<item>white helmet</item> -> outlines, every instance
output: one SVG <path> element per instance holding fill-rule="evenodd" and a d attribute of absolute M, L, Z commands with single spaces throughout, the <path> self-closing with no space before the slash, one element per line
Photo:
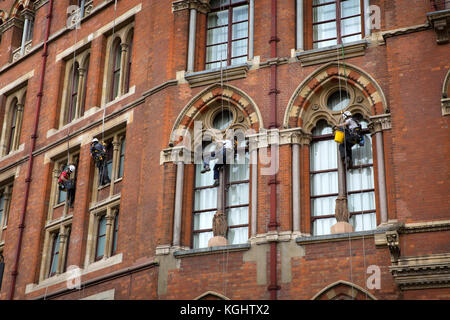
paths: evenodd
<path fill-rule="evenodd" d="M 69 167 L 69 171 L 72 172 L 76 171 L 75 170 L 75 166 L 74 165 L 70 165 Z"/>
<path fill-rule="evenodd" d="M 94 138 L 91 143 L 97 142 L 100 141 L 96 138 Z"/>
<path fill-rule="evenodd" d="M 352 115 L 350 111 L 345 111 L 343 114 L 344 117 L 347 118 L 351 117 Z"/>

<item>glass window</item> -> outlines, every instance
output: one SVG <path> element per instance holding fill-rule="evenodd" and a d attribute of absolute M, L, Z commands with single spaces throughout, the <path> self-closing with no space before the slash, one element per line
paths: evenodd
<path fill-rule="evenodd" d="M 321 48 L 342 43 L 346 43 L 354 41 L 360 40 L 364 37 L 363 24 L 364 15 L 362 13 L 362 0 L 313 0 L 312 4 L 313 24 L 313 48 Z"/>
<path fill-rule="evenodd" d="M 206 65 L 206 69 L 218 68 L 230 65 L 246 62 L 248 53 L 248 1 L 215 1 L 211 2 L 212 12 L 208 14 L 207 23 Z"/>
<path fill-rule="evenodd" d="M 113 249 L 112 253 L 115 254 L 117 251 L 117 240 L 118 228 L 119 214 L 117 213 L 115 217 L 114 226 L 113 243 Z"/>
<path fill-rule="evenodd" d="M 125 152 L 126 140 L 124 136 L 121 143 L 120 152 L 119 166 L 118 173 L 118 178 L 123 177 L 124 165 L 125 156 Z"/>
<path fill-rule="evenodd" d="M 50 267 L 49 276 L 54 276 L 57 272 L 59 255 L 60 251 L 60 234 L 56 232 L 53 236 L 52 250 Z"/>
<path fill-rule="evenodd" d="M 347 107 L 350 101 L 350 96 L 347 91 L 343 90 L 337 90 L 328 97 L 327 104 L 328 108 L 333 111 L 338 111 L 342 110 Z"/>
<path fill-rule="evenodd" d="M 96 251 L 96 260 L 103 258 L 105 252 L 106 234 L 106 215 L 104 215 L 99 219 L 98 224 L 97 242 Z"/>
<path fill-rule="evenodd" d="M 313 232 L 314 235 L 322 235 L 330 233 L 330 227 L 336 223 L 335 215 L 335 201 L 338 195 L 337 147 L 337 144 L 334 142 L 331 128 L 326 121 L 322 120 L 318 122 L 312 133 L 313 137 L 310 150 L 310 164 L 311 216 Z"/>
<path fill-rule="evenodd" d="M 121 43 L 119 42 L 114 46 L 113 59 L 112 81 L 111 94 L 111 100 L 114 100 L 119 94 L 120 83 L 121 65 L 122 54 Z"/>

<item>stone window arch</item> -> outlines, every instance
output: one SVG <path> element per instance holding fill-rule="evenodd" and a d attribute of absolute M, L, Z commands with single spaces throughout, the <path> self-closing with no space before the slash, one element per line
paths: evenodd
<path fill-rule="evenodd" d="M 34 0 L 16 0 L 12 8 L 9 16 L 16 19 L 20 22 L 22 33 L 21 31 L 20 43 L 13 43 L 13 47 L 16 48 L 13 52 L 13 62 L 29 52 L 31 50 L 34 27 L 34 18 L 35 14 L 34 7 Z"/>
<path fill-rule="evenodd" d="M 134 22 L 131 22 L 123 27 L 115 29 L 114 33 L 108 36 L 107 40 L 104 79 L 104 90 L 102 96 L 102 106 L 118 98 L 131 91 L 130 88 L 132 53 L 133 45 L 132 45 L 134 30 Z"/>
<path fill-rule="evenodd" d="M 284 127 L 290 129 L 298 128 L 304 137 L 301 148 L 293 146 L 293 157 L 299 158 L 301 153 L 309 159 L 309 164 L 302 166 L 310 171 L 303 183 L 302 194 L 299 189 L 293 191 L 293 197 L 300 197 L 307 212 L 303 213 L 301 226 L 306 233 L 310 232 L 319 235 L 333 233 L 369 230 L 376 228 L 377 221 L 387 222 L 387 207 L 384 170 L 384 156 L 382 131 L 390 128 L 389 111 L 385 97 L 379 85 L 366 73 L 354 66 L 338 64 L 333 62 L 318 69 L 301 83 L 290 100 L 284 119 Z M 364 146 L 353 146 L 352 151 L 353 162 L 347 169 L 339 157 L 333 158 L 334 162 L 326 165 L 320 162 L 325 157 L 321 153 L 336 155 L 337 144 L 334 140 L 333 127 L 340 123 L 343 111 L 349 111 L 356 116 L 363 126 L 365 142 Z M 345 231 L 330 228 L 336 221 L 350 223 Z M 314 131 L 319 123 L 325 123 L 329 131 L 319 134 Z M 333 191 L 325 190 L 323 179 L 333 179 Z M 300 210 L 298 204 L 293 212 L 294 222 L 300 220 Z M 375 133 L 376 139 L 377 159 L 373 159 L 375 145 L 372 145 L 372 137 Z M 374 176 L 374 163 L 378 166 L 378 182 Z M 323 209 L 320 199 L 328 201 L 327 210 Z M 376 181 L 379 187 L 377 194 L 375 190 Z M 293 170 L 300 170 L 298 165 Z M 319 226 L 322 222 L 328 225 Z"/>
<path fill-rule="evenodd" d="M 249 223 L 254 209 L 249 203 L 257 204 L 253 197 L 257 195 L 251 188 L 256 177 L 256 171 L 250 164 L 250 154 L 247 148 L 245 139 L 248 132 L 257 132 L 262 124 L 260 114 L 252 100 L 239 90 L 230 86 L 215 85 L 205 90 L 199 94 L 185 107 L 176 120 L 169 142 L 170 148 L 162 151 L 162 162 L 173 162 L 177 167 L 174 216 L 174 228 L 172 245 L 199 248 L 210 246 L 209 240 L 217 235 L 213 217 L 223 213 L 229 217 L 223 237 L 227 238 L 229 244 L 246 243 L 253 228 Z M 237 150 L 237 162 L 228 166 L 221 177 L 219 186 L 213 186 L 213 162 L 211 162 L 211 171 L 204 174 L 200 173 L 203 166 L 202 161 L 202 147 L 204 152 L 214 148 L 210 141 L 210 136 L 216 136 L 232 138 L 231 134 L 237 135 L 240 146 Z M 193 206 L 182 206 L 182 193 L 194 194 L 192 200 Z M 182 215 L 188 218 L 181 221 Z M 186 236 L 180 239 L 182 233 Z"/>
<path fill-rule="evenodd" d="M 450 70 L 449 70 L 445 78 L 442 90 L 441 104 L 442 108 L 442 114 L 443 116 L 448 115 L 450 115 Z"/>
<path fill-rule="evenodd" d="M 377 300 L 375 296 L 363 288 L 357 285 L 343 280 L 340 280 L 327 286 L 318 292 L 311 300 Z"/>
<path fill-rule="evenodd" d="M 9 95 L 7 95 L 5 112 L 3 122 L 2 134 L 0 142 L 1 150 L 1 156 L 7 155 L 19 149 L 24 109 L 27 88 L 26 86 L 22 88 L 17 90 Z"/>
<path fill-rule="evenodd" d="M 64 86 L 62 94 L 61 112 L 59 126 L 62 127 L 84 116 L 87 87 L 87 80 L 89 68 L 90 53 L 90 49 L 87 49 L 74 57 L 71 58 L 65 62 L 65 69 Z"/>

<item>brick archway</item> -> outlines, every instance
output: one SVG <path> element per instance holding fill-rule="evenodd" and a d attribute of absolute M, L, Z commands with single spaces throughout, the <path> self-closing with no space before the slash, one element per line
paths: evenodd
<path fill-rule="evenodd" d="M 322 84 L 332 79 L 339 79 L 343 86 L 352 86 L 358 89 L 370 103 L 372 115 L 384 113 L 388 112 L 386 99 L 380 87 L 372 77 L 358 68 L 352 65 L 333 62 L 324 66 L 316 71 L 302 82 L 296 90 L 290 100 L 285 115 L 283 125 L 284 128 L 289 128 L 302 127 L 304 120 L 303 115 L 306 110 L 311 107 L 310 99 L 315 95 L 321 94 L 322 88 Z"/>
<path fill-rule="evenodd" d="M 182 111 L 176 120 L 171 133 L 169 144 L 177 144 L 181 139 L 174 140 L 183 132 L 186 132 L 193 129 L 195 120 L 201 115 L 208 110 L 208 108 L 214 101 L 223 100 L 233 104 L 233 106 L 240 109 L 250 124 L 250 128 L 257 132 L 263 127 L 262 118 L 258 108 L 251 98 L 240 90 L 234 87 L 227 85 L 222 86 L 218 85 L 214 85 L 203 91 L 194 98 L 191 101 Z"/>
<path fill-rule="evenodd" d="M 364 289 L 352 283 L 340 280 L 332 284 L 331 284 L 318 292 L 311 300 L 378 300 L 371 293 Z"/>

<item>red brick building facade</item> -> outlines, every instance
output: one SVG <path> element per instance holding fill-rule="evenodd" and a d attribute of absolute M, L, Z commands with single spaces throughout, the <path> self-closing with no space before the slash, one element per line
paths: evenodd
<path fill-rule="evenodd" d="M 0 0 L 0 226 L 1 282 L 0 299 L 383 299 L 450 299 L 449 115 L 450 111 L 450 2 L 421 0 L 235 0 L 231 1 L 185 0 L 142 1 L 138 0 Z M 212 171 L 202 175 L 196 146 L 204 144 L 209 131 L 226 134 L 232 130 L 246 133 L 241 145 L 243 163 L 226 166 L 221 173 L 218 187 L 213 187 Z M 361 122 L 366 143 L 353 146 L 351 164 L 340 158 L 333 131 L 346 110 Z M 106 142 L 109 182 L 99 186 L 99 173 L 89 152 L 93 137 Z M 74 205 L 71 209 L 57 183 L 59 173 L 69 164 L 75 165 L 76 189 Z"/>

